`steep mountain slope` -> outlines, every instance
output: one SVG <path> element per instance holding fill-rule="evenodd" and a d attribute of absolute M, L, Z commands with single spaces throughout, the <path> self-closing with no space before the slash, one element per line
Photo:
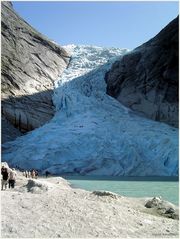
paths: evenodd
<path fill-rule="evenodd" d="M 2 127 L 4 130 L 5 134 L 10 133 L 7 138 L 3 136 L 4 141 L 14 139 L 15 135 L 11 135 L 11 131 L 8 126 L 12 129 L 14 125 L 17 128 L 22 132 L 29 131 L 42 125 L 53 117 L 54 113 L 54 108 L 52 102 L 52 90 L 54 86 L 54 81 L 61 74 L 68 64 L 70 57 L 64 49 L 46 38 L 34 29 L 15 13 L 12 7 L 12 2 L 2 1 L 1 4 L 1 35 L 2 45 L 1 66 L 2 112 L 4 119 L 2 122 Z M 17 135 L 21 133 L 14 129 L 13 132 L 17 132 Z M 7 123 L 8 120 L 11 123 Z"/>
<path fill-rule="evenodd" d="M 27 169 L 36 168 L 42 170 L 48 170 L 54 173 L 73 173 L 93 175 L 178 175 L 178 133 L 177 129 L 163 123 L 153 121 L 139 116 L 129 109 L 125 107 L 116 100 L 106 94 L 106 84 L 104 80 L 104 76 L 111 66 L 114 61 L 122 57 L 119 55 L 126 53 L 125 50 L 86 46 L 69 46 L 65 49 L 72 52 L 72 58 L 68 67 L 56 83 L 56 88 L 53 99 L 56 107 L 56 113 L 51 122 L 29 133 L 25 136 L 19 137 L 16 141 L 3 144 L 3 161 L 7 161 L 11 165 L 16 165 Z"/>
<path fill-rule="evenodd" d="M 143 116 L 145 116 L 151 119 L 167 123 L 178 128 L 178 99 L 179 61 L 179 18 L 176 18 L 171 22 L 157 35 L 152 39 L 123 57 L 120 61 L 115 62 L 110 70 L 106 75 L 107 89 L 107 93 L 115 98 L 126 106 L 137 112 Z"/>

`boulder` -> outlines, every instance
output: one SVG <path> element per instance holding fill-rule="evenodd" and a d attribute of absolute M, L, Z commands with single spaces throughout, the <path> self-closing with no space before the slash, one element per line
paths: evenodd
<path fill-rule="evenodd" d="M 104 197 L 105 196 L 106 197 L 110 197 L 116 199 L 118 199 L 120 196 L 112 192 L 106 191 L 93 191 L 92 194 L 97 196 Z"/>
<path fill-rule="evenodd" d="M 178 83 L 179 77 L 178 72 L 179 62 L 179 33 L 178 35 L 179 27 L 179 20 L 178 17 L 172 21 L 153 38 L 139 47 L 125 55 L 113 64 L 111 69 L 107 73 L 105 77 L 107 84 L 107 93 L 111 96 L 116 98 L 120 102 L 142 116 L 158 121 L 166 123 L 173 126 L 178 127 Z"/>
<path fill-rule="evenodd" d="M 11 2 L 4 1 L 0 3 L 2 8 L 1 15 L 1 40 L 2 44 L 1 67 L 2 113 L 4 120 L 2 122 L 2 128 L 4 128 L 7 134 L 9 124 L 18 129 L 17 135 L 18 137 L 21 131 L 23 133 L 34 129 L 41 126 L 50 120 L 54 114 L 54 108 L 52 100 L 52 95 L 55 82 L 69 63 L 70 57 L 68 53 L 61 47 L 38 32 L 20 17 L 13 9 Z M 15 138 L 10 136 L 7 140 L 12 140 Z M 7 121 L 11 123 L 7 124 Z"/>
<path fill-rule="evenodd" d="M 179 218 L 179 208 L 173 204 L 169 202 L 162 200 L 162 198 L 160 197 L 154 197 L 146 202 L 145 207 L 152 210 L 153 213 L 158 214 L 162 216 L 178 220 Z"/>
<path fill-rule="evenodd" d="M 39 180 L 33 179 L 29 179 L 26 185 L 22 186 L 19 190 L 19 191 L 24 192 L 28 192 L 36 194 L 40 194 L 48 191 L 54 189 L 54 185 L 48 182 L 43 182 Z"/>

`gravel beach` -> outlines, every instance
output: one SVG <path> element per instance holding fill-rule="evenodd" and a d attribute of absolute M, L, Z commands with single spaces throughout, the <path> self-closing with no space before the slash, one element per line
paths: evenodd
<path fill-rule="evenodd" d="M 97 191 L 91 192 L 76 188 L 71 188 L 67 181 L 60 177 L 54 177 L 34 179 L 28 179 L 22 176 L 19 172 L 15 189 L 8 189 L 5 191 L 1 191 L 1 233 L 2 238 L 93 238 L 97 237 L 102 238 L 178 238 L 179 221 L 174 219 L 165 217 L 160 215 L 150 208 L 144 207 L 149 199 L 145 198 L 130 198 L 122 196 L 109 192 Z"/>

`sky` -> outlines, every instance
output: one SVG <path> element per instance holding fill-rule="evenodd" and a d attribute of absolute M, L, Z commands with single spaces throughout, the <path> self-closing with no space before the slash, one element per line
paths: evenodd
<path fill-rule="evenodd" d="M 61 2 L 45 1 L 38 2 L 34 1 L 32 2 L 18 1 L 20 2 L 13 1 L 14 8 L 19 15 L 37 30 L 48 37 L 50 39 L 61 45 L 74 44 L 92 45 L 108 47 L 115 47 L 132 49 L 140 45 L 156 35 L 159 31 L 178 15 L 179 11 L 178 6 L 178 1 L 156 1 L 150 2 L 146 1 L 134 2 L 122 1 L 114 2 L 110 1 L 106 2 Z"/>

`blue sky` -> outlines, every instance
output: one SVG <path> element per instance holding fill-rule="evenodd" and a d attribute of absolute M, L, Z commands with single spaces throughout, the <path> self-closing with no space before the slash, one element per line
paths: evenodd
<path fill-rule="evenodd" d="M 132 49 L 140 45 L 156 35 L 159 31 L 178 15 L 179 11 L 178 6 L 178 1 L 150 2 L 145 1 L 143 2 L 130 2 L 126 1 L 112 2 L 113 1 L 105 2 L 55 2 L 51 1 L 45 2 L 24 2 L 13 2 L 14 10 L 30 24 L 50 39 L 55 41 L 61 45 L 74 44 L 85 44 L 101 46 L 127 48 Z"/>

